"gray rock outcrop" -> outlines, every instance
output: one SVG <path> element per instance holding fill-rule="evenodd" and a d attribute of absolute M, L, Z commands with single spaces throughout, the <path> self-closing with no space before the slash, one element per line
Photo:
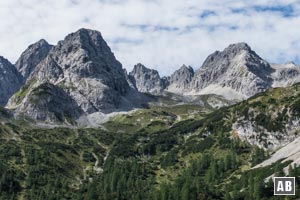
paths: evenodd
<path fill-rule="evenodd" d="M 87 114 L 98 112 L 108 113 L 120 109 L 129 87 L 120 62 L 116 60 L 114 55 L 98 31 L 85 29 L 81 29 L 76 32 L 69 34 L 64 40 L 59 42 L 56 46 L 52 47 L 48 54 L 36 67 L 27 80 L 25 87 L 29 88 L 25 97 L 20 104 L 12 98 L 8 105 L 11 107 L 21 107 L 28 104 L 28 96 L 33 89 L 46 82 L 62 89 L 73 99 L 82 111 Z M 25 106 L 29 109 L 32 107 Z M 24 112 L 24 109 L 19 110 Z M 56 93 L 50 93 L 54 95 Z"/>
<path fill-rule="evenodd" d="M 41 84 L 29 92 L 29 93 L 26 97 L 26 99 L 22 105 L 16 111 L 39 121 L 54 122 L 66 122 L 71 124 L 75 122 L 76 118 L 77 120 L 83 112 L 77 104 L 74 99 L 73 99 L 62 89 L 50 83 L 46 82 Z"/>
<path fill-rule="evenodd" d="M 128 76 L 130 84 L 139 91 L 154 94 L 162 94 L 166 91 L 182 95 L 197 95 L 212 94 L 221 95 L 228 99 L 242 100 L 273 87 L 284 87 L 289 86 L 300 81 L 300 68 L 293 63 L 281 64 L 270 64 L 259 56 L 245 43 L 239 43 L 230 45 L 222 51 L 217 51 L 210 55 L 199 69 L 194 72 L 193 68 L 184 65 L 173 73 L 170 77 L 161 78 L 156 70 L 149 69 L 140 64 L 136 65 L 133 70 Z"/>
<path fill-rule="evenodd" d="M 14 65 L 11 64 L 8 60 L 1 56 L 0 57 L 0 106 L 5 106 L 8 100 L 21 86 L 22 82 L 22 78 L 20 74 L 17 70 Z"/>
<path fill-rule="evenodd" d="M 150 69 L 139 63 L 138 64 L 134 66 L 133 70 L 129 73 L 129 79 L 131 82 L 134 88 L 136 88 L 139 92 L 155 94 L 160 94 L 166 87 L 167 81 L 165 78 L 163 79 L 160 78 L 158 71 L 151 69 Z"/>
<path fill-rule="evenodd" d="M 169 85 L 167 89 L 168 91 L 176 93 L 185 93 L 190 88 L 190 84 L 193 79 L 194 75 L 194 71 L 192 67 L 190 66 L 183 65 L 180 69 L 176 70 L 170 77 L 169 80 Z"/>
<path fill-rule="evenodd" d="M 52 47 L 53 46 L 49 44 L 43 39 L 42 39 L 37 42 L 31 45 L 22 53 L 20 57 L 17 61 L 15 65 L 17 69 L 21 74 L 22 75 L 24 80 L 26 80 L 34 70 L 37 65 L 47 56 L 49 52 Z"/>
<path fill-rule="evenodd" d="M 292 85 L 298 82 L 300 82 L 300 67 L 295 64 L 296 63 L 290 62 L 289 63 L 283 64 L 271 64 L 272 68 L 275 70 L 273 74 L 272 72 L 273 83 L 272 87 L 284 87 Z"/>
<path fill-rule="evenodd" d="M 212 93 L 222 95 L 228 98 L 242 99 L 250 97 L 257 93 L 264 91 L 272 86 L 272 82 L 271 73 L 274 71 L 269 64 L 261 58 L 245 43 L 231 44 L 222 52 L 217 51 L 209 56 L 205 61 L 201 68 L 195 72 L 195 75 L 190 87 L 196 93 L 205 94 Z"/>

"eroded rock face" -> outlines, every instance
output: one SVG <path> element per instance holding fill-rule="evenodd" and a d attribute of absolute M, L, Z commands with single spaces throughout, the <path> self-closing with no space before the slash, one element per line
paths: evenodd
<path fill-rule="evenodd" d="M 22 82 L 22 78 L 20 74 L 16 69 L 14 65 L 13 65 L 6 59 L 1 56 L 0 57 L 0 106 L 5 106 L 8 100 L 21 86 Z"/>
<path fill-rule="evenodd" d="M 128 86 L 125 76 L 124 76 L 121 64 L 116 59 L 108 46 L 98 31 L 83 29 L 80 30 L 67 36 L 64 40 L 60 42 L 52 49 L 47 57 L 39 66 L 39 68 L 36 72 L 36 77 L 40 80 L 48 79 L 51 83 L 60 85 L 63 87 L 69 88 L 68 92 L 85 112 L 90 113 L 98 111 L 108 112 L 117 108 L 120 102 L 121 96 L 126 94 Z"/>
<path fill-rule="evenodd" d="M 183 65 L 180 69 L 176 70 L 170 77 L 168 89 L 168 91 L 176 93 L 183 93 L 188 91 L 190 87 L 190 84 L 193 79 L 194 75 L 194 71 L 192 67 L 190 66 Z"/>
<path fill-rule="evenodd" d="M 184 65 L 179 69 L 174 72 L 171 76 L 161 80 L 157 71 L 149 69 L 140 64 L 136 65 L 130 74 L 132 82 L 136 89 L 142 92 L 152 93 L 160 93 L 166 90 L 166 91 L 183 95 L 193 95 L 214 94 L 221 95 L 228 99 L 233 99 L 242 100 L 273 87 L 274 82 L 289 79 L 295 80 L 290 82 L 296 82 L 300 74 L 294 69 L 281 70 L 277 77 L 274 76 L 277 69 L 273 68 L 270 64 L 257 55 L 246 43 L 238 43 L 230 45 L 222 51 L 217 51 L 210 55 L 199 69 L 194 72 L 193 68 Z M 291 85 L 290 83 L 286 85 Z"/>
<path fill-rule="evenodd" d="M 22 76 L 24 80 L 26 80 L 34 70 L 37 65 L 47 56 L 50 50 L 53 46 L 49 44 L 45 40 L 41 39 L 41 40 L 31 45 L 22 53 L 20 57 L 17 61 L 15 65 L 17 69 L 20 73 Z"/>
<path fill-rule="evenodd" d="M 18 108 L 18 112 L 37 120 L 41 121 L 56 122 L 67 122 L 72 123 L 76 119 L 80 117 L 83 112 L 74 100 L 62 89 L 50 83 L 46 82 L 46 83 L 41 84 L 32 90 L 26 97 L 26 99 L 22 105 Z"/>
<path fill-rule="evenodd" d="M 135 65 L 133 70 L 129 73 L 129 79 L 134 87 L 138 90 L 138 91 L 146 93 L 159 94 L 166 88 L 167 84 L 167 80 L 165 79 L 161 79 L 159 75 L 158 71 L 151 69 L 147 68 L 143 65 L 139 63 L 140 64 Z"/>
<path fill-rule="evenodd" d="M 219 94 L 225 96 L 227 92 L 233 97 L 239 99 L 250 97 L 257 93 L 264 91 L 272 86 L 272 82 L 271 73 L 274 71 L 268 63 L 262 59 L 245 43 L 240 43 L 231 45 L 221 52 L 217 51 L 208 57 L 201 68 L 195 72 L 195 75 L 191 84 L 191 89 L 202 94 L 211 93 Z"/>
<path fill-rule="evenodd" d="M 81 29 L 76 32 L 69 34 L 64 40 L 59 42 L 56 46 L 52 47 L 48 54 L 36 67 L 29 77 L 26 84 L 28 87 L 33 81 L 34 83 L 28 91 L 30 91 L 34 88 L 38 88 L 40 84 L 49 83 L 64 90 L 76 103 L 84 113 L 88 114 L 99 111 L 106 113 L 118 109 L 127 93 L 129 87 L 121 65 L 116 59 L 114 55 L 98 31 L 85 29 Z M 20 105 L 28 104 L 28 98 L 24 98 Z M 10 102 L 10 106 L 15 107 L 17 102 Z"/>
<path fill-rule="evenodd" d="M 282 64 L 273 64 L 271 65 L 274 70 L 275 70 L 273 74 L 272 72 L 273 83 L 272 87 L 284 87 L 292 85 L 296 83 L 300 82 L 300 67 L 298 66 L 296 66 L 296 64 L 292 62 L 288 62 L 290 63 Z"/>
<path fill-rule="evenodd" d="M 183 97 L 198 95 L 214 94 L 223 96 L 228 99 L 242 100 L 264 91 L 272 87 L 287 86 L 300 81 L 300 71 L 295 65 L 271 65 L 259 57 L 246 43 L 239 43 L 230 45 L 222 51 L 217 51 L 209 56 L 198 70 L 194 72 L 193 68 L 184 65 L 169 77 L 160 77 L 159 73 L 140 64 L 135 65 L 133 70 L 128 74 L 114 55 L 98 31 L 81 29 L 68 35 L 55 46 L 49 45 L 46 41 L 42 40 L 30 46 L 22 55 L 16 64 L 26 83 L 19 92 L 9 99 L 8 108 L 18 108 L 27 105 L 33 105 L 28 103 L 28 95 L 36 88 L 43 84 L 47 83 L 63 90 L 76 104 L 84 115 L 88 115 L 96 112 L 109 113 L 114 111 L 129 110 L 138 105 L 144 105 L 148 100 L 148 96 L 141 93 L 148 93 L 156 95 L 163 95 L 170 92 Z M 22 78 L 8 61 L 2 61 L 5 70 L 1 70 L 2 76 L 2 104 L 4 104 L 11 95 L 19 89 L 22 83 Z M 8 81 L 3 74 L 8 72 L 13 77 L 8 80 L 15 82 L 12 86 L 7 85 Z M 52 116 L 43 118 L 47 120 L 53 120 Z M 25 109 L 16 109 L 24 113 Z M 50 94 L 56 95 L 55 91 Z M 40 115 L 30 115 L 36 117 Z"/>

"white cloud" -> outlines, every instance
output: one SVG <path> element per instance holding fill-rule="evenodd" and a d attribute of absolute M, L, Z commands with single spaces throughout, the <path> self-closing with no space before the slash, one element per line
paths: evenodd
<path fill-rule="evenodd" d="M 75 0 L 30 0 L 24 1 L 18 0 L 0 1 L 0 54 L 14 62 L 25 48 L 30 44 L 40 39 L 44 38 L 54 45 L 69 33 L 83 27 L 99 30 L 114 52 L 116 56 L 129 71 L 135 63 L 140 62 L 149 67 L 158 69 L 162 74 L 169 74 L 184 63 L 198 68 L 209 54 L 217 50 L 221 50 L 230 44 L 242 41 L 247 42 L 257 53 L 270 62 L 284 62 L 299 59 L 300 55 L 300 0 L 287 0 L 283 1 L 269 0 L 238 1 L 228 0 L 221 1 L 213 0 L 188 0 L 184 1 L 162 0 L 87 0 L 83 1 Z M 204 12 L 211 14 L 201 17 Z"/>

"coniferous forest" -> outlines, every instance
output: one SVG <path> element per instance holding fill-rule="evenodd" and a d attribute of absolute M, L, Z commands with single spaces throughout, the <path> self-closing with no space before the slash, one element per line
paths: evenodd
<path fill-rule="evenodd" d="M 0 195 L 0 200 L 31 199 L 41 200 L 48 199 L 52 200 L 71 199 L 85 200 L 102 199 L 152 199 L 162 200 L 219 199 L 281 199 L 273 194 L 273 183 L 271 175 L 296 177 L 297 195 L 300 188 L 300 167 L 289 165 L 287 173 L 282 170 L 292 162 L 280 160 L 266 167 L 252 168 L 258 164 L 269 158 L 272 152 L 242 140 L 231 132 L 231 122 L 236 116 L 245 115 L 250 119 L 249 108 L 264 109 L 268 101 L 254 102 L 245 101 L 236 105 L 206 112 L 198 111 L 199 115 L 191 119 L 187 118 L 177 121 L 173 114 L 180 112 L 185 113 L 184 105 L 171 108 L 154 107 L 136 112 L 115 117 L 98 128 L 38 127 L 28 125 L 25 121 L 7 120 L 8 112 L 1 110 L 2 122 L 0 126 L 1 141 L 0 146 L 0 172 L 1 176 Z M 252 117 L 259 123 L 264 118 Z M 137 123 L 136 118 L 145 119 Z M 288 199 L 296 199 L 297 196 L 292 196 Z M 153 117 L 158 120 L 148 120 Z M 270 125 L 261 123 L 264 127 Z"/>

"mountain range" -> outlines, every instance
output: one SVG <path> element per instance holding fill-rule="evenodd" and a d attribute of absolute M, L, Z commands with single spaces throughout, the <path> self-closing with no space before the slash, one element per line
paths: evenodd
<path fill-rule="evenodd" d="M 299 68 L 294 63 L 280 64 L 270 64 L 257 55 L 246 43 L 231 44 L 221 52 L 217 51 L 208 56 L 200 68 L 196 70 L 189 66 L 184 65 L 167 77 L 160 77 L 158 71 L 148 68 L 140 63 L 134 66 L 132 71 L 128 73 L 122 67 L 121 63 L 117 60 L 109 47 L 98 31 L 82 29 L 68 35 L 56 45 L 50 45 L 43 39 L 29 46 L 22 54 L 15 65 L 1 57 L 0 63 L 2 68 L 0 76 L 1 95 L 0 104 L 14 110 L 16 116 L 27 116 L 35 120 L 53 122 L 66 121 L 70 123 L 77 120 L 81 117 L 96 113 L 102 113 L 106 114 L 118 111 L 126 111 L 136 108 L 140 108 L 151 102 L 157 101 L 153 96 L 166 96 L 166 93 L 187 97 L 209 94 L 219 95 L 229 100 L 240 101 L 271 88 L 289 86 L 300 81 Z M 152 97 L 144 93 L 152 94 Z M 67 109 L 64 105 L 68 105 Z"/>
<path fill-rule="evenodd" d="M 53 45 L 42 39 L 28 47 L 14 65 L 0 55 L 0 199 L 84 199 L 88 200 L 99 199 L 262 199 L 277 199 L 273 194 L 272 176 L 296 176 L 296 194 L 300 196 L 300 150 L 299 146 L 300 118 L 300 68 L 293 63 L 279 64 L 269 63 L 258 55 L 245 43 L 231 44 L 222 51 L 217 51 L 208 56 L 200 68 L 195 69 L 190 66 L 183 65 L 169 76 L 161 77 L 158 71 L 137 63 L 129 73 L 116 58 L 99 31 L 86 29 L 80 29 Z"/>

